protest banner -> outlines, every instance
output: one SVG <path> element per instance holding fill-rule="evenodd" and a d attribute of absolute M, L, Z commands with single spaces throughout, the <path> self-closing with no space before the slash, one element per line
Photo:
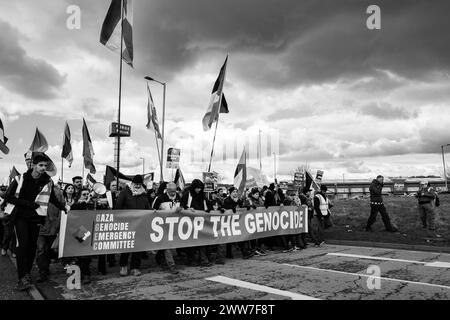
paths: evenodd
<path fill-rule="evenodd" d="M 181 210 L 181 212 L 148 210 L 112 210 L 71 211 L 67 214 L 62 214 L 61 220 L 59 244 L 59 257 L 84 256 L 169 249 L 231 243 L 281 235 L 296 234 L 308 231 L 308 220 L 306 207 L 284 206 L 280 207 L 259 208 L 250 210 L 240 209 L 235 213 L 231 211 L 223 213 L 217 211 L 208 213 L 201 211 Z"/>

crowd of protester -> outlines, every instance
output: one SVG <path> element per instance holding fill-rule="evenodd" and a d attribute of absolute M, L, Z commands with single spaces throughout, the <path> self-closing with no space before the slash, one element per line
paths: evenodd
<path fill-rule="evenodd" d="M 119 276 L 140 276 L 141 260 L 153 256 L 157 264 L 174 274 L 179 273 L 177 264 L 206 267 L 215 264 L 224 264 L 226 260 L 241 256 L 244 260 L 256 256 L 263 256 L 279 247 L 285 252 L 292 252 L 307 248 L 306 233 L 272 237 L 219 245 L 201 246 L 171 250 L 160 250 L 156 252 L 138 252 L 57 259 L 58 236 L 61 214 L 70 214 L 70 210 L 123 209 L 140 209 L 175 210 L 179 212 L 190 209 L 218 213 L 242 211 L 260 207 L 307 205 L 309 214 L 310 235 L 314 244 L 318 246 L 323 243 L 323 215 L 322 200 L 317 203 L 310 197 L 310 190 L 300 190 L 294 194 L 287 194 L 274 183 L 262 188 L 250 188 L 240 195 L 235 187 L 224 188 L 208 193 L 204 192 L 204 183 L 196 178 L 182 190 L 173 182 L 163 182 L 146 186 L 141 175 L 136 175 L 129 184 L 121 183 L 118 187 L 116 179 L 107 185 L 112 197 L 112 203 L 108 202 L 105 196 L 99 197 L 90 185 L 83 185 L 83 180 L 81 176 L 72 177 L 72 183 L 54 183 L 46 172 L 49 159 L 44 153 L 34 153 L 32 159 L 27 162 L 29 170 L 11 182 L 7 190 L 3 188 L 0 194 L 2 212 L 8 211 L 8 206 L 12 206 L 10 214 L 3 214 L 0 237 L 2 257 L 9 251 L 17 259 L 18 279 L 18 290 L 27 290 L 32 284 L 31 270 L 35 262 L 39 273 L 38 282 L 48 282 L 51 262 L 60 261 L 63 265 L 76 264 L 80 267 L 82 283 L 87 284 L 91 282 L 91 264 L 93 259 L 97 259 L 97 272 L 103 275 L 107 273 L 107 266 L 111 268 L 119 264 Z M 35 212 L 45 208 L 45 214 L 40 215 Z M 325 190 L 321 190 L 326 200 Z"/>
<path fill-rule="evenodd" d="M 54 183 L 45 170 L 50 160 L 44 153 L 33 153 L 31 161 L 26 161 L 29 169 L 23 175 L 15 177 L 7 189 L 0 189 L 0 203 L 1 223 L 0 227 L 1 255 L 6 256 L 8 251 L 17 259 L 18 282 L 17 289 L 26 291 L 32 284 L 31 270 L 35 262 L 39 273 L 38 283 L 48 281 L 52 260 L 58 260 L 56 255 L 61 214 L 70 214 L 71 210 L 121 209 L 160 210 L 173 210 L 182 214 L 182 210 L 198 210 L 211 213 L 240 212 L 263 207 L 284 206 L 306 206 L 308 211 L 308 233 L 276 236 L 226 244 L 201 246 L 151 252 L 138 252 L 92 256 L 65 258 L 59 260 L 63 265 L 76 264 L 80 267 L 82 284 L 91 283 L 91 264 L 93 259 L 97 259 L 97 272 L 103 275 L 118 263 L 120 276 L 139 276 L 142 260 L 154 256 L 156 264 L 175 274 L 179 273 L 177 264 L 208 267 L 214 264 L 225 264 L 227 259 L 238 257 L 248 259 L 257 256 L 264 256 L 274 250 L 281 250 L 286 253 L 306 249 L 309 240 L 316 246 L 321 246 L 324 242 L 324 229 L 331 226 L 330 209 L 333 205 L 327 194 L 327 187 L 323 184 L 313 197 L 310 188 L 301 188 L 297 191 L 285 192 L 274 182 L 267 186 L 246 189 L 241 195 L 235 187 L 221 188 L 212 192 L 205 192 L 205 185 L 201 180 L 195 179 L 182 190 L 173 182 L 162 182 L 145 185 L 142 175 L 137 175 L 127 184 L 113 180 L 105 187 L 110 191 L 112 201 L 108 201 L 106 196 L 96 194 L 92 184 L 83 184 L 83 178 L 79 176 L 72 177 L 72 183 Z M 372 231 L 371 227 L 379 211 L 387 231 L 397 231 L 390 221 L 382 200 L 383 177 L 379 176 L 371 184 L 371 212 L 365 231 Z M 424 228 L 435 229 L 434 208 L 438 200 L 437 195 L 428 184 L 423 184 L 417 195 L 421 219 Z"/>

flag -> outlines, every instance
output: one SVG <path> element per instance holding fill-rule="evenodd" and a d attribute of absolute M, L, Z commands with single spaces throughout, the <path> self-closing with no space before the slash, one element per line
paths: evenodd
<path fill-rule="evenodd" d="M 92 188 L 95 183 L 97 182 L 93 176 L 89 173 L 88 172 L 86 179 L 87 183 L 90 188 Z"/>
<path fill-rule="evenodd" d="M 65 127 L 63 141 L 63 146 L 62 150 L 61 157 L 65 159 L 69 162 L 69 169 L 71 166 L 73 161 L 73 157 L 71 143 L 71 135 L 69 127 L 67 122 L 66 120 Z"/>
<path fill-rule="evenodd" d="M 120 52 L 121 42 L 123 42 L 122 47 L 122 59 L 133 68 L 133 48 L 132 33 L 133 15 L 132 0 L 112 0 L 101 29 L 100 42 L 114 52 Z M 123 26 L 123 37 L 121 40 L 121 36 L 122 24 Z M 123 22 L 122 19 L 122 12 L 123 14 Z M 123 10 L 122 7 L 122 1 L 123 3 Z"/>
<path fill-rule="evenodd" d="M 147 126 L 146 124 L 147 129 L 152 129 L 156 132 L 157 136 L 157 138 L 162 139 L 162 136 L 160 132 L 158 119 L 157 117 L 156 110 L 148 84 L 147 85 L 148 98 L 147 115 L 148 119 Z"/>
<path fill-rule="evenodd" d="M 8 154 L 9 153 L 9 149 L 6 145 L 8 139 L 4 134 L 4 129 L 3 124 L 0 118 L 0 152 L 1 150 L 4 154 Z"/>
<path fill-rule="evenodd" d="M 239 197 L 241 195 L 242 195 L 245 189 L 247 178 L 246 157 L 246 152 L 244 147 L 244 149 L 240 159 L 235 171 L 234 178 L 234 185 L 238 190 Z"/>
<path fill-rule="evenodd" d="M 228 106 L 226 101 L 223 97 L 223 86 L 225 81 L 225 77 L 228 55 L 227 56 L 214 85 L 211 96 L 208 108 L 202 120 L 203 126 L 204 131 L 208 131 L 211 127 L 214 122 L 218 121 L 219 113 L 228 113 Z M 220 102 L 220 107 L 218 106 Z"/>
<path fill-rule="evenodd" d="M 9 177 L 9 184 L 11 184 L 15 178 L 15 177 L 20 175 L 20 174 L 15 167 L 14 165 L 13 168 L 11 170 Z"/>
<path fill-rule="evenodd" d="M 320 189 L 319 185 L 315 182 L 310 172 L 308 171 L 306 171 L 305 174 L 306 178 L 306 182 L 305 187 L 309 190 L 310 190 L 312 186 L 314 190 L 318 192 Z"/>
<path fill-rule="evenodd" d="M 93 157 L 94 153 L 91 139 L 88 130 L 88 129 L 85 121 L 83 117 L 83 126 L 82 130 L 83 140 L 83 152 L 84 164 L 85 168 L 89 169 L 90 173 L 94 174 L 96 173 L 96 169 L 93 162 Z"/>
<path fill-rule="evenodd" d="M 32 143 L 30 147 L 29 148 L 29 152 L 46 152 L 48 149 L 48 143 L 46 139 L 42 133 L 41 133 L 37 127 L 36 128 L 35 135 Z"/>
<path fill-rule="evenodd" d="M 180 169 L 181 168 L 177 168 L 175 176 L 174 181 L 177 186 L 178 187 L 182 190 L 184 190 L 185 186 L 186 185 L 185 180 Z"/>
<path fill-rule="evenodd" d="M 106 166 L 105 174 L 104 179 L 104 183 L 107 187 L 113 181 L 117 179 L 117 171 L 114 167 Z M 133 178 L 136 175 L 125 175 L 120 172 L 119 171 L 118 177 L 119 175 L 119 182 L 128 183 L 126 182 L 131 182 Z M 147 173 L 143 175 L 142 174 L 145 186 L 146 185 L 150 182 L 154 182 L 154 174 L 152 171 L 151 173 Z"/>

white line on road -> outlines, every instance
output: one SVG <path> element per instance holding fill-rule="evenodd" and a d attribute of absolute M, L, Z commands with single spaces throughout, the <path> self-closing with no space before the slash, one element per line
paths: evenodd
<path fill-rule="evenodd" d="M 281 290 L 269 287 L 235 279 L 222 276 L 216 276 L 205 279 L 208 280 L 244 288 L 254 290 L 265 292 L 278 295 L 289 297 L 294 300 L 321 300 L 316 298 L 288 291 Z"/>
<path fill-rule="evenodd" d="M 374 279 L 378 279 L 390 281 L 407 283 L 412 284 L 427 286 L 448 289 L 450 289 L 450 286 L 449 286 L 434 284 L 405 280 L 384 277 L 380 277 L 358 273 L 353 273 L 341 271 L 326 269 L 317 268 L 313 267 L 296 265 L 284 263 L 283 265 L 298 268 L 306 269 L 310 270 L 328 272 L 342 274 L 355 276 L 362 277 L 370 277 Z"/>
<path fill-rule="evenodd" d="M 365 259 L 376 260 L 391 261 L 409 263 L 417 264 L 421 264 L 425 266 L 433 267 L 450 268 L 450 263 L 446 262 L 442 262 L 438 261 L 434 262 L 426 262 L 410 260 L 398 259 L 384 257 L 372 256 L 360 255 L 341 253 L 327 253 L 327 255 L 334 256 L 348 257 L 355 258 Z"/>

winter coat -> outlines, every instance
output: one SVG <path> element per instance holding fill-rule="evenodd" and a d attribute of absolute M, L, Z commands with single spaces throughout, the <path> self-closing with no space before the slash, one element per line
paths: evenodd
<path fill-rule="evenodd" d="M 189 187 L 188 192 L 185 192 L 182 198 L 181 199 L 181 206 L 185 209 L 191 208 L 195 210 L 198 210 L 205 211 L 205 207 L 206 199 L 205 195 L 203 191 L 204 190 L 204 186 L 203 182 L 198 179 L 194 179 Z M 192 199 L 190 206 L 188 205 L 189 199 L 189 195 L 191 195 Z M 196 193 L 194 189 L 199 188 L 201 189 L 199 193 Z"/>
<path fill-rule="evenodd" d="M 44 224 L 45 218 L 44 216 L 39 216 L 36 211 L 39 206 L 35 201 L 37 196 L 42 190 L 50 181 L 50 177 L 47 173 L 43 173 L 38 179 L 34 179 L 31 174 L 33 169 L 29 169 L 23 176 L 23 183 L 17 199 L 15 193 L 19 183 L 14 179 L 7 190 L 5 200 L 15 206 L 14 210 L 12 214 L 14 218 L 18 217 L 24 219 L 40 224 Z M 53 188 L 50 195 L 49 202 L 55 205 L 59 210 L 65 210 L 65 206 L 56 198 Z"/>
<path fill-rule="evenodd" d="M 232 210 L 234 214 L 235 212 L 236 214 L 236 208 L 238 207 L 242 207 L 243 203 L 241 199 L 240 199 L 236 202 L 229 196 L 224 200 L 223 209 L 228 210 Z"/>
<path fill-rule="evenodd" d="M 371 202 L 382 203 L 383 201 L 382 196 L 382 192 L 383 184 L 381 183 L 376 179 L 374 179 L 371 184 L 369 188 L 370 194 L 370 200 Z"/>
<path fill-rule="evenodd" d="M 146 193 L 144 189 L 144 192 L 138 195 L 133 196 L 131 189 L 127 186 L 125 189 L 121 191 L 118 197 L 115 208 L 116 209 L 120 210 L 121 209 L 151 209 L 151 206 L 148 200 L 147 194 Z"/>
<path fill-rule="evenodd" d="M 431 187 L 428 187 L 420 189 L 417 195 L 418 201 L 419 204 L 423 204 L 430 203 L 435 200 L 436 196 L 436 194 L 432 188 Z"/>

